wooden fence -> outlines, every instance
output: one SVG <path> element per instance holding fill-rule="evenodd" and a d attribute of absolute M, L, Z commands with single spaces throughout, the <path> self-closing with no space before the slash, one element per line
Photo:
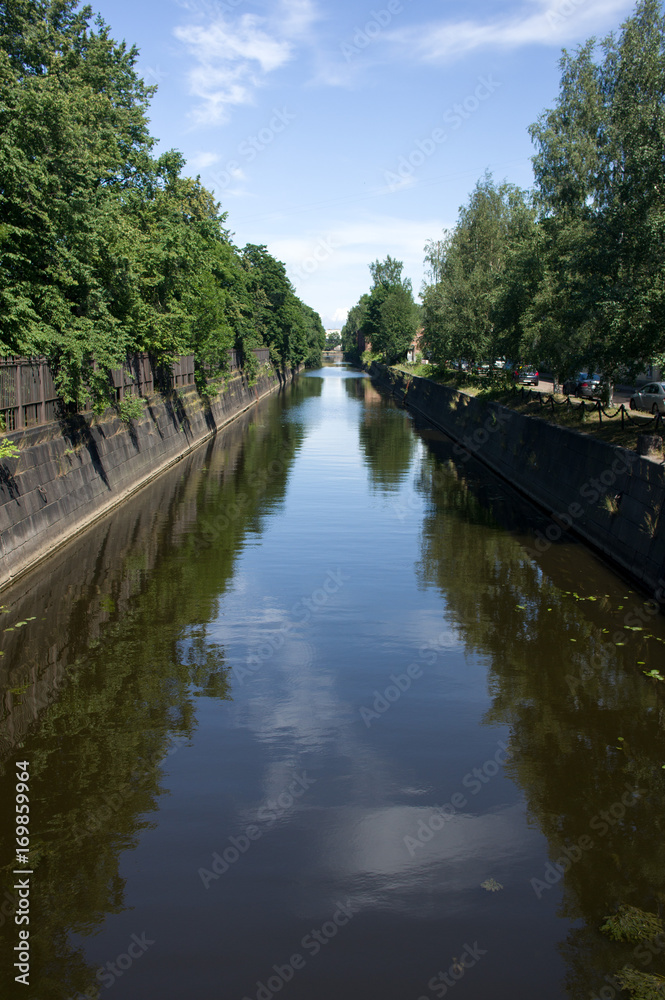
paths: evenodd
<path fill-rule="evenodd" d="M 63 415 L 66 409 L 56 390 L 51 370 L 44 358 L 29 359 L 13 357 L 0 358 L 0 430 L 13 431 L 49 422 Z M 148 396 L 158 388 L 180 388 L 194 383 L 194 355 L 183 356 L 168 369 L 156 371 L 147 353 L 130 356 L 123 367 L 110 371 L 117 402 L 129 395 Z M 239 358 L 236 350 L 229 350 L 229 372 L 239 371 Z M 259 364 L 269 363 L 269 348 L 253 350 Z M 78 412 L 85 412 L 85 407 L 81 407 Z"/>

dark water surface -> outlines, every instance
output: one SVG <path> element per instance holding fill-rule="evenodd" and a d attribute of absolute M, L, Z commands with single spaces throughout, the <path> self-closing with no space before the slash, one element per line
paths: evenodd
<path fill-rule="evenodd" d="M 461 461 L 445 436 L 415 422 L 356 372 L 335 366 L 299 378 L 294 386 L 266 400 L 0 597 L 3 689 L 0 960 L 9 997 L 234 1000 L 362 1000 L 589 998 L 623 965 L 665 973 L 662 954 L 650 964 L 600 931 L 604 916 L 625 902 L 656 913 L 665 901 L 664 684 L 642 673 L 662 668 L 665 629 L 638 594 L 570 539 L 536 552 L 535 533 L 548 527 L 541 515 L 474 463 Z M 16 760 L 30 764 L 30 986 L 14 983 L 14 797 Z"/>

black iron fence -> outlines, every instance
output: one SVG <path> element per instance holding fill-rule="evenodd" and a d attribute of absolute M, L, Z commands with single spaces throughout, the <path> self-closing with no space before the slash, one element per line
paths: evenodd
<path fill-rule="evenodd" d="M 65 408 L 57 393 L 50 367 L 44 358 L 27 359 L 16 357 L 0 358 L 0 430 L 13 431 L 49 422 L 65 413 Z M 156 370 L 148 354 L 138 354 L 129 357 L 123 367 L 111 370 L 111 379 L 118 402 L 130 395 L 148 396 L 158 388 L 180 388 L 194 383 L 194 355 L 181 356 L 171 367 Z M 269 348 L 252 350 L 260 366 L 269 363 Z M 229 350 L 229 372 L 237 372 L 240 368 L 238 352 Z M 83 405 L 78 412 L 86 412 Z"/>

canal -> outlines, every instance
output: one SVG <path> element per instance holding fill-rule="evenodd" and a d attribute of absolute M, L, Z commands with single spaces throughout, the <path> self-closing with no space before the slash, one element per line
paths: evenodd
<path fill-rule="evenodd" d="M 571 538 L 535 548 L 547 520 L 439 433 L 400 409 L 359 372 L 335 365 L 306 375 L 251 410 L 1 596 L 2 658 L 0 961 L 4 995 L 43 1000 L 94 997 L 218 1000 L 361 1000 L 579 998 L 619 996 L 618 970 L 665 974 L 662 946 L 614 940 L 601 926 L 622 905 L 661 915 L 665 901 L 665 683 L 644 673 L 663 671 L 664 621 L 638 593 Z M 17 865 L 15 831 L 16 761 L 28 777 L 30 868 Z M 14 981 L 19 928 L 12 916 L 23 880 L 29 885 L 29 986 Z"/>

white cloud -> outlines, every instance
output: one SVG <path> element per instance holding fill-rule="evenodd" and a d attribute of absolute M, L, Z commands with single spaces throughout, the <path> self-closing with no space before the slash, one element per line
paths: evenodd
<path fill-rule="evenodd" d="M 535 44 L 557 46 L 584 38 L 608 25 L 614 26 L 617 14 L 630 11 L 633 5 L 632 0 L 535 0 L 530 9 L 524 8 L 521 13 L 497 18 L 492 22 L 479 22 L 472 19 L 430 23 L 386 33 L 386 40 L 398 46 L 410 55 L 423 61 L 446 62 L 457 59 L 474 50 L 486 48 L 511 49 Z"/>
<path fill-rule="evenodd" d="M 189 173 L 193 175 L 205 170 L 216 164 L 220 159 L 220 155 L 212 152 L 199 152 L 190 156 L 187 162 L 187 168 Z"/>
<path fill-rule="evenodd" d="M 312 0 L 283 0 L 270 18 L 246 13 L 233 20 L 214 8 L 198 10 L 198 23 L 177 26 L 174 30 L 175 37 L 183 43 L 194 60 L 194 64 L 188 75 L 190 93 L 200 100 L 191 115 L 198 124 L 217 124 L 227 122 L 232 106 L 253 103 L 255 90 L 261 86 L 266 76 L 285 65 L 294 57 L 296 44 L 306 37 L 317 16 Z"/>
<path fill-rule="evenodd" d="M 349 309 L 348 307 L 346 308 L 338 308 L 332 313 L 332 318 L 335 323 L 345 324 L 348 315 Z"/>

